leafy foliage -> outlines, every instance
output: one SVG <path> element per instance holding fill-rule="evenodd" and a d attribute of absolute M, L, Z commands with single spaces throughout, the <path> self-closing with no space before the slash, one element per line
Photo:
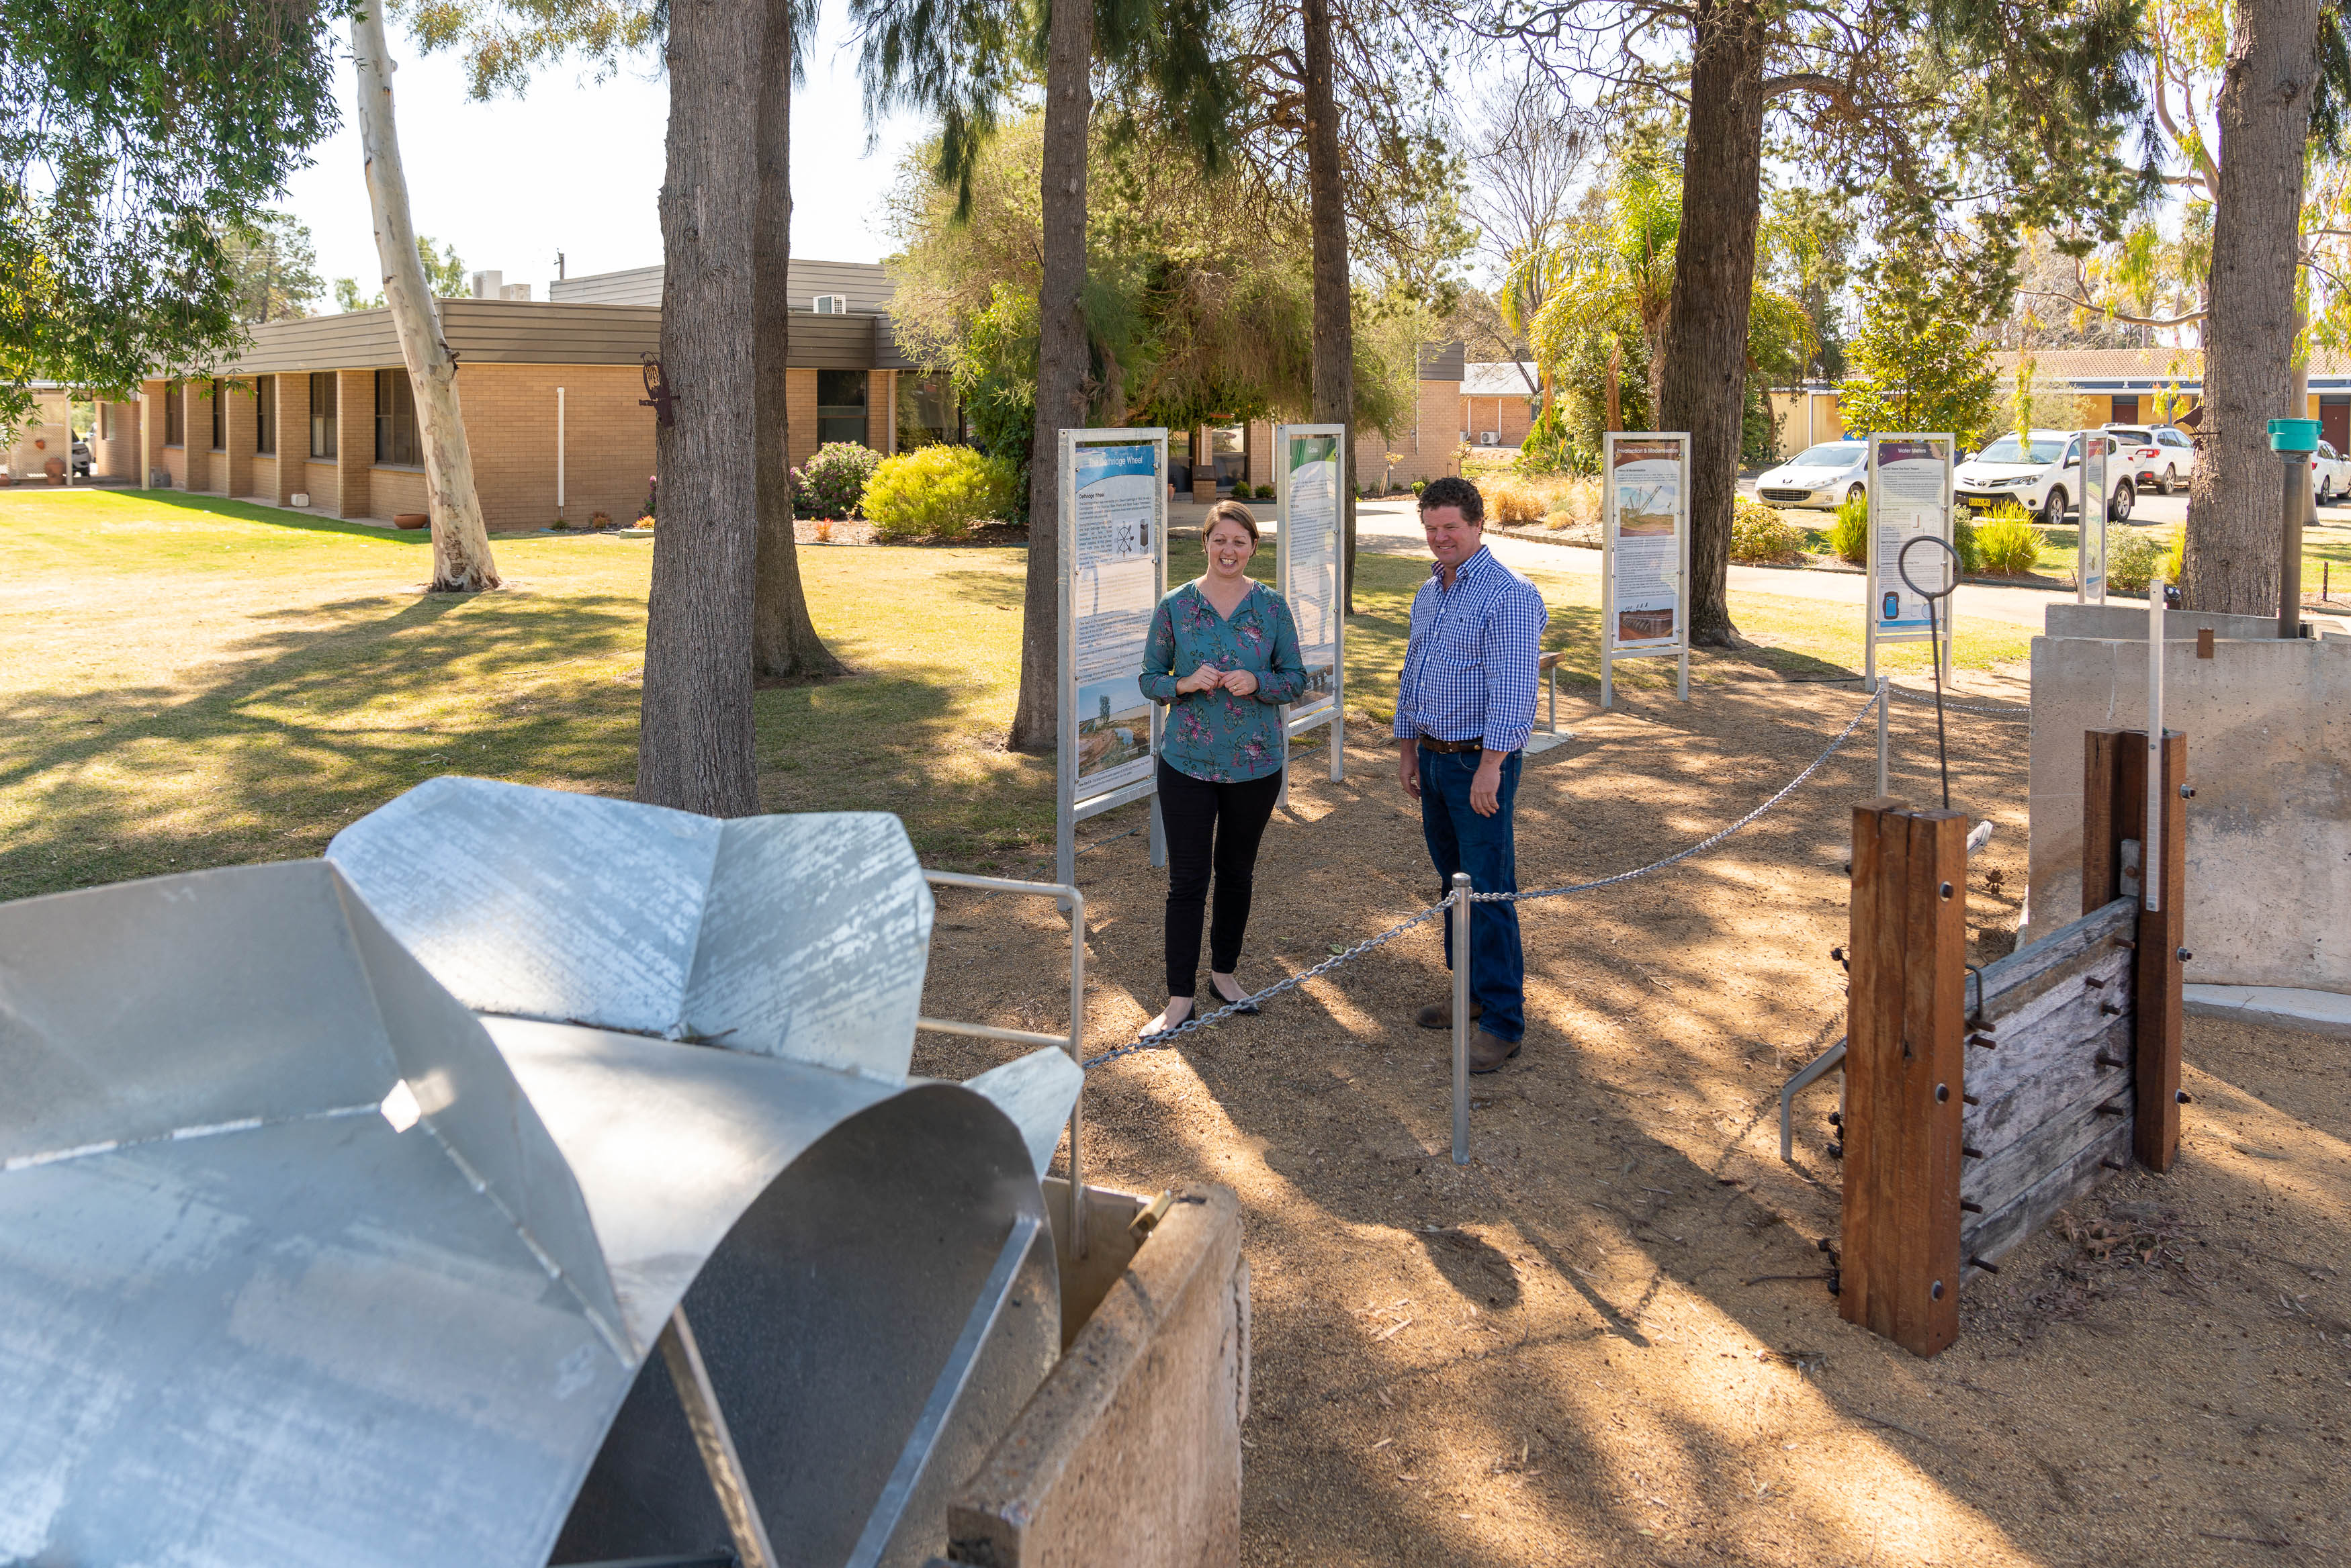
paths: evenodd
<path fill-rule="evenodd" d="M 2152 535 L 2125 529 L 2111 533 L 2106 564 L 2108 587 L 2120 591 L 2137 593 L 2146 592 L 2166 554 L 2164 546 Z"/>
<path fill-rule="evenodd" d="M 228 231 L 223 243 L 235 280 L 239 320 L 250 324 L 307 317 L 324 286 L 317 272 L 315 249 L 308 227 L 287 213 L 266 213 Z"/>
<path fill-rule="evenodd" d="M 2014 502 L 2007 502 L 1995 508 L 1990 519 L 1977 527 L 1975 543 L 1982 571 L 1995 575 L 2020 576 L 2031 572 L 2039 563 L 2046 545 L 2046 535 Z"/>
<path fill-rule="evenodd" d="M 468 286 L 464 265 L 451 242 L 437 242 L 428 235 L 418 234 L 417 247 L 431 294 L 436 298 L 462 297 Z M 386 299 L 381 290 L 371 296 L 363 296 L 358 279 L 345 277 L 335 280 L 333 293 L 339 311 L 384 308 Z"/>
<path fill-rule="evenodd" d="M 1798 565 L 1802 561 L 1805 530 L 1783 517 L 1777 509 L 1740 494 L 1734 499 L 1730 559 L 1740 564 L 1774 565 Z"/>
<path fill-rule="evenodd" d="M 962 446 L 936 443 L 880 462 L 867 483 L 862 498 L 863 513 L 881 535 L 896 538 L 961 535 L 977 524 L 1004 516 L 1012 503 L 1016 475 L 1012 464 Z"/>
<path fill-rule="evenodd" d="M 163 365 L 199 372 L 233 352 L 244 331 L 228 236 L 257 222 L 309 147 L 335 129 L 333 67 L 320 28 L 339 9 L 332 0 L 188 0 L 164 6 L 138 0 L 0 0 L 0 417 L 29 411 L 25 382 L 44 378 L 119 395 Z"/>
<path fill-rule="evenodd" d="M 1991 352 L 1957 287 L 1906 261 L 1888 261 L 1864 300 L 1860 327 L 1848 348 L 1852 375 L 1839 386 L 1840 414 L 1848 431 L 1953 431 L 1962 447 L 1972 447 L 1994 423 L 1997 376 Z"/>
<path fill-rule="evenodd" d="M 1849 497 L 1837 507 L 1829 535 L 1832 550 L 1843 561 L 1853 566 L 1866 566 L 1868 536 L 1868 508 L 1865 497 Z"/>
<path fill-rule="evenodd" d="M 829 442 L 820 446 L 803 467 L 791 469 L 795 516 L 817 518 L 842 518 L 857 516 L 866 488 L 883 460 L 880 453 L 859 442 Z"/>

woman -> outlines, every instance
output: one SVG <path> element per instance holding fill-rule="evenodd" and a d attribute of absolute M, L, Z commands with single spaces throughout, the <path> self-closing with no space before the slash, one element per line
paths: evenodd
<path fill-rule="evenodd" d="M 1280 597 L 1247 577 L 1246 569 L 1259 541 L 1258 524 L 1247 506 L 1227 500 L 1211 508 L 1203 535 L 1208 566 L 1201 577 L 1169 593 L 1155 608 L 1139 685 L 1149 699 L 1169 706 L 1157 767 L 1157 789 L 1166 836 L 1170 876 L 1165 911 L 1167 1005 L 1144 1031 L 1152 1034 L 1180 1025 L 1194 1014 L 1203 914 L 1213 870 L 1216 895 L 1209 937 L 1212 988 L 1220 1006 L 1248 995 L 1234 975 L 1249 910 L 1255 853 L 1280 792 L 1287 748 L 1279 706 L 1302 694 L 1307 680 L 1291 612 Z"/>

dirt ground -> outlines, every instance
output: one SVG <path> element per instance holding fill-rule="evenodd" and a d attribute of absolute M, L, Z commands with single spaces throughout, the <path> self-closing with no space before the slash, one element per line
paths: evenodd
<path fill-rule="evenodd" d="M 2351 1301 L 2350 1044 L 2190 1018 L 2183 1154 L 2172 1175 L 2122 1174 L 1967 1291 L 1960 1342 L 1929 1363 L 1842 1323 L 1820 1277 L 1838 1218 L 1838 1165 L 1824 1153 L 1834 1078 L 1799 1100 L 1796 1164 L 1777 1158 L 1776 1095 L 1787 1074 L 1843 1031 L 1841 974 L 1826 950 L 1847 937 L 1846 845 L 1852 803 L 1874 793 L 1869 724 L 1796 797 L 1708 856 L 1633 883 L 1526 908 L 1530 1030 L 1524 1055 L 1475 1085 L 1471 1164 L 1451 1165 L 1447 1039 L 1411 1022 L 1446 986 L 1437 929 L 1426 926 L 1242 1019 L 1098 1070 L 1089 1082 L 1087 1177 L 1139 1192 L 1202 1178 L 1235 1187 L 1246 1210 L 1256 1330 L 1243 1511 L 1249 1564 L 2177 1564 L 2343 1562 L 2351 1534 Z M 1643 692 L 1611 714 L 1575 703 L 1576 741 L 1527 764 L 1518 815 L 1521 886 L 1548 887 L 1645 864 L 1743 815 L 1813 758 L 1862 700 L 1850 685 L 1756 682 L 1705 689 L 1690 705 Z M 1243 979 L 1259 987 L 1420 910 L 1438 891 L 1383 735 L 1358 723 L 1341 785 L 1305 751 L 1264 846 Z M 925 1012 L 1060 1030 L 1067 950 L 1053 917 L 1027 900 L 942 895 Z M 1092 1050 L 1126 1038 L 1159 1005 L 1163 890 L 1134 810 L 1085 824 Z M 1999 824 L 1969 878 L 1975 961 L 2009 950 L 2025 879 L 2025 743 L 2020 724 L 1952 719 L 1952 801 Z M 1895 794 L 1928 805 L 1933 789 L 1933 711 L 1896 705 Z M 925 1035 L 916 1069 L 960 1078 L 1003 1057 L 994 1047 Z M 2021 680 L 1973 680 L 1980 691 L 2021 697 Z"/>

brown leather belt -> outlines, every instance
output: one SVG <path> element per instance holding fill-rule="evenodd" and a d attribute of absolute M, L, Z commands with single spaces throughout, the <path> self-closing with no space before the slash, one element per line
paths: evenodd
<path fill-rule="evenodd" d="M 1417 744 L 1421 748 L 1442 753 L 1452 754 L 1481 752 L 1485 749 L 1481 740 L 1445 741 L 1422 733 L 1417 737 Z"/>

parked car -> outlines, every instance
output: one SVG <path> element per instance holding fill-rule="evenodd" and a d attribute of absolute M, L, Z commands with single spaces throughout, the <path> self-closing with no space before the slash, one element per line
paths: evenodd
<path fill-rule="evenodd" d="M 2322 439 L 2312 460 L 2314 500 L 2317 504 L 2329 504 L 2335 499 L 2351 493 L 2351 458 L 2337 452 L 2331 443 Z"/>
<path fill-rule="evenodd" d="M 78 437 L 70 443 L 72 472 L 76 476 L 88 477 L 92 474 L 92 455 L 90 446 L 87 439 Z"/>
<path fill-rule="evenodd" d="M 2104 431 L 2032 431 L 2022 441 L 2014 431 L 2003 435 L 1957 468 L 1954 473 L 1955 497 L 1972 511 L 1986 511 L 2010 501 L 2038 515 L 2046 526 L 2061 524 L 2078 501 L 2082 486 L 2082 458 L 2085 441 L 2103 441 L 2106 447 L 2109 521 L 2126 522 L 2135 504 L 2136 477 L 2117 455 L 2116 440 Z"/>
<path fill-rule="evenodd" d="M 1771 504 L 1834 509 L 1848 498 L 1866 496 L 1867 445 L 1863 441 L 1850 440 L 1818 444 L 1761 475 L 1756 482 L 1758 497 Z"/>
<path fill-rule="evenodd" d="M 2105 431 L 2117 441 L 2137 487 L 2168 495 L 2183 487 L 2196 470 L 2197 452 L 2186 432 L 2168 425 L 2152 427 L 2107 425 Z"/>

